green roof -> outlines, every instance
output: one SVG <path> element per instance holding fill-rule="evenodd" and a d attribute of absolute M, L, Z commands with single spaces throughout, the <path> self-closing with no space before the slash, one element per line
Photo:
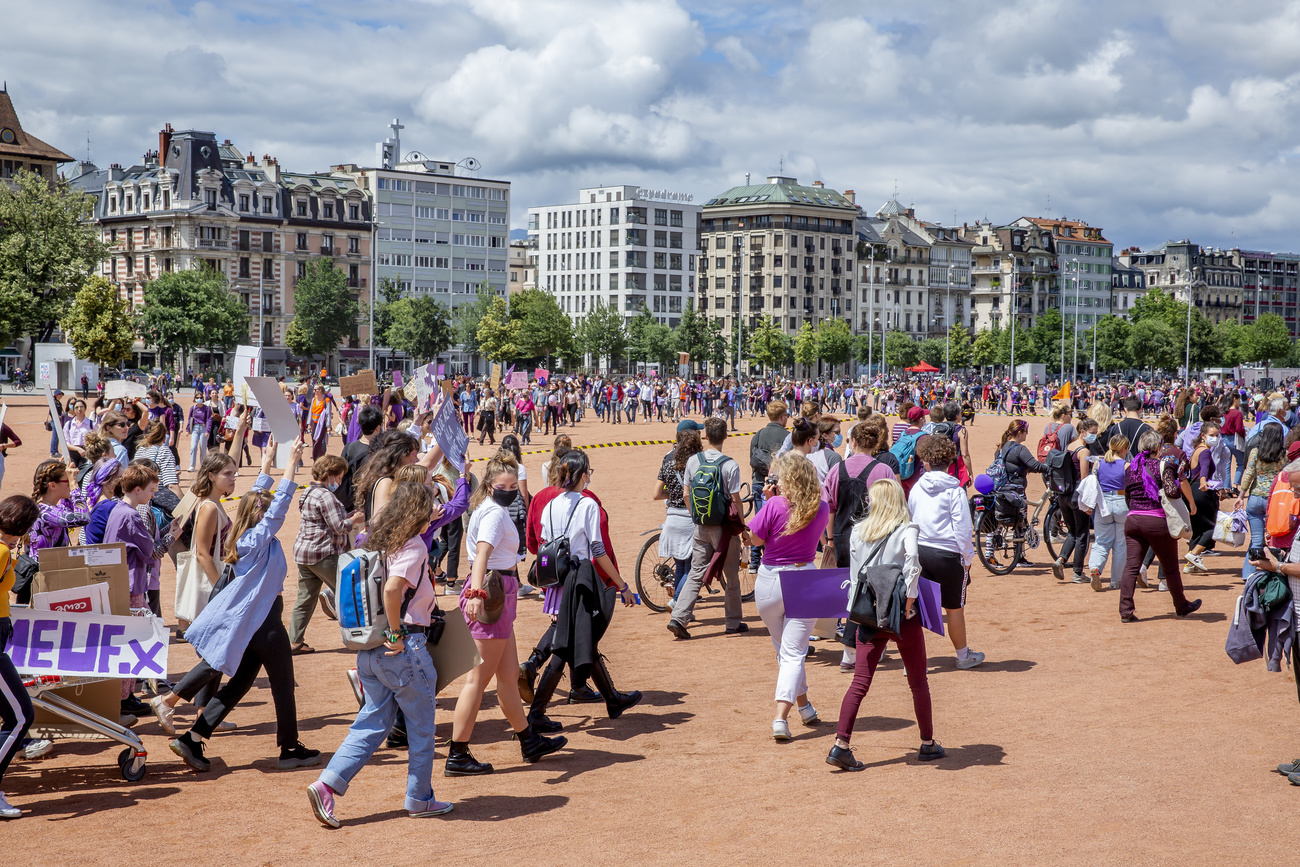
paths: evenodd
<path fill-rule="evenodd" d="M 767 183 L 769 184 L 737 186 L 704 203 L 704 208 L 757 204 L 785 204 L 832 208 L 855 211 L 858 207 L 836 191 L 828 188 L 784 183 Z"/>

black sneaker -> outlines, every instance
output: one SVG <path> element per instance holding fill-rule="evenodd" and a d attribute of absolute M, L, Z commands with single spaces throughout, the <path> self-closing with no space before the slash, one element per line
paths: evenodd
<path fill-rule="evenodd" d="M 749 624 L 742 622 L 733 628 L 726 628 L 726 634 L 741 634 L 749 631 Z"/>
<path fill-rule="evenodd" d="M 151 707 L 133 694 L 122 700 L 121 699 L 120 709 L 121 715 L 133 715 L 139 717 L 147 716 L 152 713 Z"/>
<path fill-rule="evenodd" d="M 1197 611 L 1202 605 L 1202 599 L 1197 599 L 1188 603 L 1187 608 L 1181 612 L 1176 612 L 1176 616 L 1181 617 L 1185 617 Z"/>
<path fill-rule="evenodd" d="M 593 703 L 603 701 L 602 695 L 585 684 L 581 684 L 569 690 L 567 704 Z"/>
<path fill-rule="evenodd" d="M 1277 767 L 1277 772 L 1282 775 L 1287 776 L 1294 773 L 1300 773 L 1300 758 L 1298 758 L 1289 763 L 1279 764 Z"/>
<path fill-rule="evenodd" d="M 833 745 L 826 759 L 826 763 L 846 771 L 860 771 L 866 768 L 864 764 L 856 760 L 850 748 L 842 748 L 837 745 Z"/>
<path fill-rule="evenodd" d="M 919 749 L 918 758 L 922 761 L 932 761 L 946 757 L 946 752 L 936 740 L 929 744 L 922 744 Z"/>
<path fill-rule="evenodd" d="M 691 637 L 686 627 L 671 618 L 666 627 L 677 639 L 688 639 Z"/>
<path fill-rule="evenodd" d="M 191 739 L 191 735 L 187 734 L 169 742 L 170 749 L 188 765 L 197 772 L 206 772 L 210 770 L 211 764 L 204 755 L 204 747 L 202 742 Z"/>
<path fill-rule="evenodd" d="M 284 770 L 314 766 L 320 763 L 321 757 L 320 751 L 308 749 L 299 742 L 290 748 L 282 748 L 277 764 L 277 769 Z"/>

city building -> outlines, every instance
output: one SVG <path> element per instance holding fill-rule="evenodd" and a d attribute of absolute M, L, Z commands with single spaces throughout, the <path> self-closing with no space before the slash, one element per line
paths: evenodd
<path fill-rule="evenodd" d="M 854 289 L 858 209 L 854 201 L 819 182 L 804 187 L 795 178 L 772 176 L 764 184 L 733 187 L 703 204 L 699 268 L 702 309 L 721 322 L 724 333 L 735 334 L 737 320 L 743 318 L 746 328 L 753 330 L 760 315 L 771 315 L 782 330 L 793 336 L 806 322 L 816 329 L 825 318 L 843 318 L 853 325 Z"/>
<path fill-rule="evenodd" d="M 1110 314 L 1111 306 L 1113 246 L 1103 237 L 1101 228 L 1076 220 L 1025 217 L 1013 222 L 1012 227 L 1037 227 L 1051 233 L 1046 249 L 1054 253 L 1053 264 L 1062 301 L 1061 308 L 1068 329 L 1077 325 L 1080 331 L 1089 329 L 1099 317 Z"/>
<path fill-rule="evenodd" d="M 1028 329 L 1045 310 L 1059 308 L 1058 274 L 1050 231 L 1034 224 L 998 226 L 985 222 L 963 226 L 961 237 L 972 244 L 970 311 L 970 329 L 976 331 L 991 327 L 1008 327 L 1013 309 L 1017 324 Z"/>
<path fill-rule="evenodd" d="M 0 90 L 0 178 L 12 184 L 12 178 L 22 169 L 28 170 L 48 180 L 51 185 L 55 182 L 59 165 L 73 161 L 72 157 L 30 134 L 23 129 L 6 87 Z"/>
<path fill-rule="evenodd" d="M 1129 256 L 1134 252 L 1140 252 L 1135 248 L 1131 248 L 1112 258 L 1111 273 L 1112 279 L 1111 314 L 1124 319 L 1130 319 L 1130 311 L 1136 302 L 1145 292 L 1145 271 L 1129 263 Z"/>
<path fill-rule="evenodd" d="M 1282 316 L 1293 337 L 1300 337 L 1300 325 L 1297 321 L 1297 273 L 1300 268 L 1300 255 L 1292 253 L 1275 253 L 1235 249 L 1231 251 L 1232 261 L 1240 267 L 1242 280 L 1242 300 L 1241 319 L 1243 323 L 1251 323 L 1267 312 Z"/>
<path fill-rule="evenodd" d="M 628 322 L 646 308 L 661 323 L 675 328 L 685 307 L 696 297 L 695 276 L 700 234 L 701 208 L 690 195 L 626 185 L 581 188 L 575 203 L 529 208 L 527 225 L 530 239 L 536 239 L 536 285 L 556 298 L 557 303 L 576 323 L 599 303 L 620 311 Z"/>
<path fill-rule="evenodd" d="M 401 123 L 393 120 L 391 137 L 377 145 L 377 162 L 372 168 L 350 164 L 334 166 L 332 175 L 352 178 L 372 203 L 375 235 L 371 295 L 379 298 L 384 281 L 391 281 L 403 295 L 431 294 L 452 310 L 474 301 L 482 291 L 503 297 L 507 294 L 510 182 L 457 174 L 477 171 L 478 162 L 468 158 L 459 162 L 428 159 L 418 152 L 401 153 Z M 376 348 L 376 363 L 381 369 L 400 368 L 409 373 L 413 365 L 429 359 L 409 359 L 402 353 Z M 449 372 L 481 372 L 472 367 L 482 361 L 458 347 L 444 357 L 450 361 Z"/>
<path fill-rule="evenodd" d="M 367 339 L 359 330 L 339 352 L 324 360 L 294 357 L 284 344 L 284 336 L 293 315 L 293 288 L 311 256 L 330 256 L 349 273 L 349 285 L 360 293 L 369 274 L 370 207 L 357 186 L 330 176 L 283 174 L 274 158 L 243 155 L 228 139 L 219 144 L 214 133 L 194 130 L 174 131 L 169 123 L 160 131 L 158 149 L 146 152 L 141 163 L 124 169 L 119 163 L 102 170 L 89 163 L 80 163 L 72 186 L 96 197 L 94 215 L 109 253 L 99 272 L 116 285 L 133 309 L 142 303 L 144 285 L 162 273 L 204 267 L 220 272 L 250 312 L 249 343 L 262 347 L 267 374 L 310 369 L 321 364 L 336 371 L 346 351 Z M 225 352 L 198 348 L 188 363 L 189 368 L 220 367 L 226 363 Z M 161 365 L 154 348 L 137 343 L 134 364 L 145 369 Z"/>
<path fill-rule="evenodd" d="M 510 241 L 509 250 L 509 291 L 512 296 L 527 289 L 536 289 L 538 263 L 537 240 L 534 236 L 529 238 Z"/>
<path fill-rule="evenodd" d="M 1149 251 L 1129 249 L 1120 257 L 1144 273 L 1146 289 L 1160 288 L 1183 302 L 1191 302 L 1213 323 L 1242 320 L 1243 267 L 1234 252 L 1202 247 L 1185 238 L 1181 241 L 1169 241 Z"/>

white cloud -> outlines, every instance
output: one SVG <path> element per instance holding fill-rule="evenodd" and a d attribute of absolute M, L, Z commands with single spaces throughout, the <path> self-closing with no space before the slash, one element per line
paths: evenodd
<path fill-rule="evenodd" d="M 714 50 L 726 58 L 730 64 L 738 70 L 745 72 L 753 72 L 759 69 L 760 65 L 757 59 L 743 44 L 739 38 L 733 35 L 724 38 L 715 43 Z"/>

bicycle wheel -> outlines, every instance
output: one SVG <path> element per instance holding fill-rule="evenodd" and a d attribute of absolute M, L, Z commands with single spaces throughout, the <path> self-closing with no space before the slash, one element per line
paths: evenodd
<path fill-rule="evenodd" d="M 658 544 L 661 533 L 654 533 L 644 544 L 638 556 L 635 571 L 637 590 L 644 605 L 654 612 L 661 613 L 670 609 L 674 593 L 674 582 L 675 560 L 671 557 L 660 557 L 658 553 Z"/>
<path fill-rule="evenodd" d="M 997 522 L 993 515 L 985 513 L 983 521 L 977 526 L 974 542 L 980 561 L 993 575 L 1005 575 L 1012 572 L 1023 554 L 1023 542 L 1016 538 L 1013 527 Z"/>
<path fill-rule="evenodd" d="M 738 578 L 741 594 L 741 598 L 742 602 L 751 602 L 754 598 L 754 585 L 756 577 L 756 573 L 749 572 L 747 567 L 742 565 L 738 572 Z"/>
<path fill-rule="evenodd" d="M 1045 515 L 1042 535 L 1053 562 L 1059 558 L 1058 549 L 1062 546 L 1069 533 L 1066 527 L 1063 515 L 1057 504 L 1052 504 Z"/>

